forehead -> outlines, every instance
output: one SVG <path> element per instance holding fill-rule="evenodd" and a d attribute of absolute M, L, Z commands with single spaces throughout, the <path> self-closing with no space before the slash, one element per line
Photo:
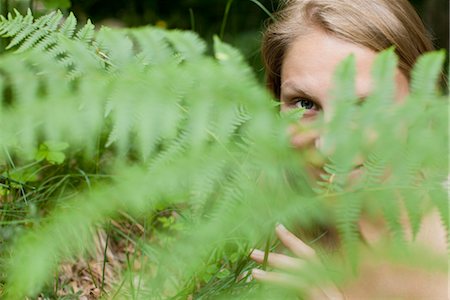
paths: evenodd
<path fill-rule="evenodd" d="M 338 39 L 319 30 L 312 30 L 311 32 L 296 39 L 290 46 L 287 51 L 282 64 L 281 77 L 281 97 L 293 87 L 300 89 L 319 99 L 327 99 L 333 83 L 333 74 L 338 64 L 349 55 L 354 54 L 356 61 L 356 91 L 359 96 L 364 96 L 370 92 L 371 88 L 371 67 L 376 56 L 376 52 L 362 46 Z"/>

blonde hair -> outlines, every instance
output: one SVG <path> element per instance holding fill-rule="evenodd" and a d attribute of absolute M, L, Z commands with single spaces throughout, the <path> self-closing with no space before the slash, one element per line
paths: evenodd
<path fill-rule="evenodd" d="M 411 70 L 418 57 L 425 52 L 434 50 L 430 37 L 422 21 L 410 3 L 406 0 L 287 0 L 284 8 L 275 15 L 275 22 L 269 25 L 263 37 L 262 50 L 262 55 L 266 70 L 266 80 L 268 88 L 272 91 L 275 97 L 279 98 L 280 94 L 282 60 L 287 50 L 294 40 L 303 35 L 313 28 L 318 28 L 340 39 L 364 46 L 377 52 L 393 46 L 399 58 L 399 68 L 409 80 Z"/>

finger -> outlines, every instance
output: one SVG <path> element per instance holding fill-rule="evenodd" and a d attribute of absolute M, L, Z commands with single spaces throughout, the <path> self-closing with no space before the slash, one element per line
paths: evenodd
<path fill-rule="evenodd" d="M 258 269 L 252 269 L 252 277 L 256 280 L 264 283 L 268 283 L 277 285 L 283 287 L 294 289 L 300 291 L 307 292 L 311 299 L 324 299 L 341 300 L 345 299 L 342 293 L 336 287 L 332 286 L 328 286 L 325 288 L 320 288 L 310 285 L 303 281 L 298 277 L 292 275 L 274 272 L 268 272 Z"/>
<path fill-rule="evenodd" d="M 268 272 L 258 269 L 252 269 L 252 277 L 258 281 L 268 283 L 274 284 L 285 287 L 292 288 L 300 290 L 305 288 L 305 285 L 301 283 L 301 281 L 296 276 L 280 273 L 272 272 Z"/>
<path fill-rule="evenodd" d="M 315 252 L 314 249 L 310 247 L 285 228 L 283 225 L 280 224 L 276 226 L 276 233 L 278 237 L 285 246 L 296 255 L 303 258 L 311 258 L 315 256 Z"/>
<path fill-rule="evenodd" d="M 344 300 L 345 298 L 342 292 L 335 286 L 329 286 L 321 288 L 321 292 L 329 299 L 338 300 Z"/>
<path fill-rule="evenodd" d="M 279 269 L 286 270 L 298 271 L 304 264 L 302 260 L 291 257 L 285 255 L 274 253 L 269 253 L 267 262 L 269 266 L 275 268 Z M 262 250 L 254 249 L 251 254 L 250 257 L 255 261 L 262 264 L 264 261 L 264 257 L 265 253 Z"/>

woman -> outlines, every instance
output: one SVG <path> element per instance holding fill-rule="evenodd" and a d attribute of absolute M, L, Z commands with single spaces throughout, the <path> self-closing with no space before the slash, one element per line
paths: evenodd
<path fill-rule="evenodd" d="M 378 52 L 393 46 L 399 58 L 399 64 L 396 76 L 396 101 L 402 101 L 408 94 L 408 87 L 411 70 L 418 57 L 425 52 L 433 50 L 433 45 L 421 20 L 408 0 L 290 0 L 278 14 L 275 22 L 268 27 L 263 40 L 262 53 L 267 73 L 267 86 L 280 101 L 282 111 L 297 107 L 305 108 L 306 112 L 301 122 L 311 122 L 321 110 L 326 118 L 330 113 L 330 93 L 332 86 L 332 77 L 337 64 L 352 53 L 356 62 L 356 93 L 362 99 L 369 95 L 372 87 L 371 76 L 371 67 Z M 361 275 L 356 283 L 340 289 L 330 287 L 312 290 L 310 296 L 314 298 L 329 299 L 349 298 L 358 299 L 393 297 L 427 299 L 447 299 L 447 280 L 441 276 L 426 274 L 414 274 L 389 265 L 382 268 L 376 266 L 368 267 Z M 281 241 L 297 258 L 274 253 L 269 255 L 268 264 L 276 269 L 284 269 L 301 268 L 302 260 L 315 259 L 315 250 L 303 242 L 281 225 L 276 228 L 277 235 Z M 416 242 L 425 244 L 433 253 L 446 254 L 446 233 L 435 212 L 425 218 Z M 253 278 L 261 281 L 294 285 L 293 279 L 281 272 L 266 272 L 255 268 Z M 295 127 L 292 131 L 292 143 L 297 147 L 305 147 L 318 144 L 318 135 L 314 132 L 303 132 Z M 384 234 L 383 229 L 362 219 L 359 224 L 362 237 L 370 244 Z M 259 263 L 264 261 L 264 252 L 256 249 L 251 255 L 252 259 Z"/>

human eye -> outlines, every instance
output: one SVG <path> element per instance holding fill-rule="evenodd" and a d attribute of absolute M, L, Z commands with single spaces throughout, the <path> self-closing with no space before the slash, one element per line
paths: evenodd
<path fill-rule="evenodd" d="M 293 97 L 285 102 L 285 108 L 290 109 L 299 109 L 303 110 L 303 117 L 306 118 L 314 117 L 320 110 L 321 112 L 321 107 L 316 101 L 311 99 L 311 98 L 303 96 L 299 96 L 297 97 Z"/>
<path fill-rule="evenodd" d="M 295 108 L 301 108 L 307 110 L 312 110 L 316 111 L 320 109 L 319 108 L 317 104 L 313 101 L 309 99 L 303 98 L 297 98 L 292 101 L 292 106 Z"/>

